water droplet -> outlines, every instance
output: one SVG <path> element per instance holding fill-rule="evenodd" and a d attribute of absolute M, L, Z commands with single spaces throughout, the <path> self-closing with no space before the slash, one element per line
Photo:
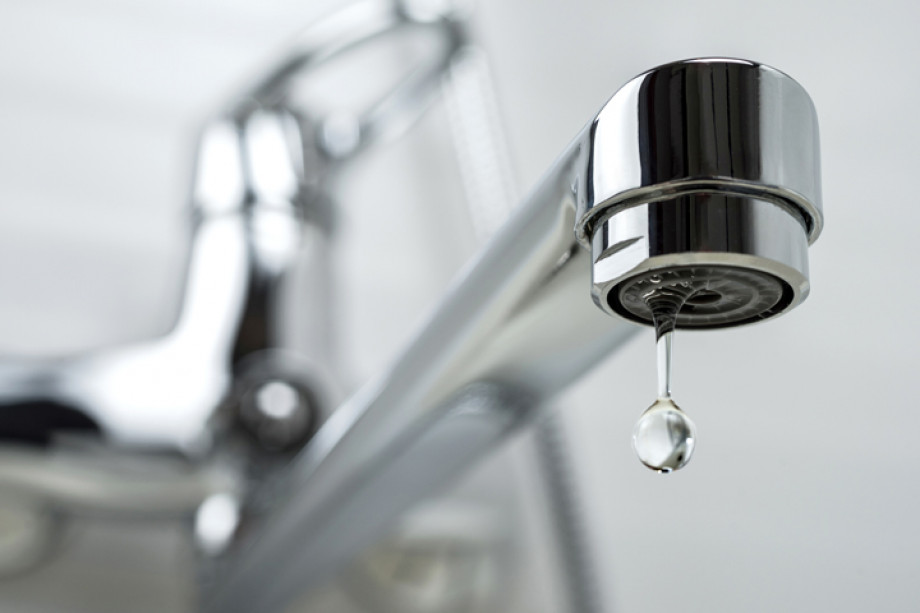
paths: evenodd
<path fill-rule="evenodd" d="M 685 466 L 691 458 L 696 442 L 696 427 L 686 414 L 669 398 L 660 398 L 643 413 L 633 430 L 633 447 L 641 462 L 650 469 L 666 474 Z"/>
<path fill-rule="evenodd" d="M 658 400 L 642 414 L 633 431 L 633 447 L 641 462 L 648 467 L 659 472 L 668 473 L 681 468 L 689 462 L 695 445 L 696 435 L 695 425 L 671 399 L 671 366 L 673 337 L 678 315 L 692 293 L 672 287 L 662 287 L 649 293 L 644 297 L 653 317 L 657 346 Z"/>

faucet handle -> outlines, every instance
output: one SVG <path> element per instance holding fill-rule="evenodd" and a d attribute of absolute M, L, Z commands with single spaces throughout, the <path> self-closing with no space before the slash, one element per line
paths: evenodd
<path fill-rule="evenodd" d="M 399 136 L 413 123 L 439 94 L 444 76 L 461 50 L 467 47 L 469 38 L 462 9 L 442 0 L 357 0 L 319 21 L 302 33 L 280 59 L 251 87 L 240 93 L 231 103 L 227 115 L 244 118 L 257 108 L 294 107 L 293 95 L 298 79 L 331 62 L 394 36 L 430 35 L 434 52 L 416 55 L 425 59 L 409 67 L 404 77 L 385 91 L 362 112 L 334 111 L 316 119 L 317 147 L 331 160 L 346 159 L 359 152 L 374 142 Z"/>

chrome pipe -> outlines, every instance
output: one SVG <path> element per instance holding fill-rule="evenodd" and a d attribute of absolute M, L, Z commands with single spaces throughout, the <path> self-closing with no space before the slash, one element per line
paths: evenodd
<path fill-rule="evenodd" d="M 418 486 L 445 483 L 486 452 L 484 442 L 497 443 L 508 430 L 536 414 L 541 400 L 552 396 L 630 337 L 637 327 L 607 318 L 594 307 L 587 291 L 590 260 L 574 239 L 576 193 L 572 187 L 583 183 L 585 148 L 576 144 L 503 230 L 448 294 L 434 318 L 386 376 L 368 385 L 332 416 L 295 463 L 284 487 L 288 497 L 265 519 L 256 541 L 243 544 L 206 604 L 209 611 L 272 611 L 285 605 L 291 598 L 324 580 L 381 533 L 356 541 L 342 533 L 329 537 L 340 508 L 372 487 L 382 497 L 353 520 L 351 529 L 371 523 L 382 529 L 431 489 Z M 445 463 L 437 446 L 419 444 L 422 450 L 385 492 L 376 489 L 377 475 L 402 454 L 408 432 L 420 440 L 438 436 L 440 419 L 457 407 L 455 396 L 460 390 L 485 380 L 521 405 L 512 424 L 500 418 L 496 426 L 453 430 L 450 448 L 464 457 Z M 476 412 L 485 424 L 507 404 L 501 401 Z"/>
<path fill-rule="evenodd" d="M 687 272 L 714 253 L 724 270 L 761 270 L 771 262 L 772 251 L 746 253 L 747 245 L 737 248 L 736 224 L 722 229 L 733 234 L 722 241 L 701 240 L 700 231 L 718 232 L 719 227 L 699 226 L 695 215 L 675 217 L 676 226 L 635 225 L 642 233 L 594 253 L 588 252 L 598 229 L 635 206 L 670 202 L 675 208 L 688 199 L 705 208 L 708 196 L 756 197 L 795 220 L 777 240 L 799 244 L 800 236 L 816 237 L 821 225 L 815 112 L 807 95 L 791 78 L 762 65 L 738 60 L 707 59 L 675 63 L 642 74 L 619 91 L 573 141 L 540 184 L 451 289 L 426 327 L 387 374 L 369 384 L 335 413 L 293 464 L 281 501 L 228 561 L 227 571 L 206 599 L 206 610 L 224 613 L 276 610 L 327 579 L 404 510 L 477 459 L 504 434 L 535 415 L 542 404 L 630 338 L 636 327 L 622 319 L 607 319 L 592 304 L 591 293 L 603 311 L 616 313 L 606 298 L 614 286 L 658 269 L 655 250 L 613 279 L 590 279 L 597 262 L 638 245 L 647 251 L 663 233 L 689 234 L 694 240 L 672 243 L 661 269 Z M 477 420 L 498 425 L 458 429 L 450 438 L 450 461 L 445 461 L 438 446 L 425 443 L 439 439 L 441 421 L 464 405 L 463 393 L 485 382 L 506 401 L 474 403 Z M 511 421 L 496 418 L 507 401 L 516 407 Z M 350 524 L 344 526 L 336 519 L 340 509 L 348 509 Z M 362 507 L 354 501 L 370 501 L 369 490 L 378 493 L 374 503 Z M 379 476 L 386 475 L 387 489 L 379 489 Z M 748 318 L 731 320 L 732 326 L 749 322 Z"/>

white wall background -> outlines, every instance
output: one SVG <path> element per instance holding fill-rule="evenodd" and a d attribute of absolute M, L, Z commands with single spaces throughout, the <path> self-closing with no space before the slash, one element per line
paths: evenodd
<path fill-rule="evenodd" d="M 650 2 L 504 0 L 478 3 L 477 29 L 493 63 L 503 113 L 523 186 L 531 185 L 593 112 L 628 78 L 652 66 L 689 56 L 734 55 L 773 64 L 801 82 L 816 101 L 822 130 L 826 231 L 811 251 L 812 295 L 802 307 L 772 323 L 738 330 L 680 335 L 676 342 L 674 397 L 694 418 L 701 433 L 697 454 L 688 470 L 665 478 L 646 472 L 632 456 L 628 433 L 654 394 L 654 356 L 650 332 L 607 361 L 563 398 L 606 600 L 612 610 L 634 613 L 665 611 L 917 611 L 920 607 L 920 533 L 915 520 L 920 501 L 916 476 L 920 415 L 913 406 L 917 337 L 912 308 L 920 298 L 914 255 L 920 212 L 911 194 L 920 137 L 918 64 L 920 5 L 908 1 L 846 2 L 787 0 L 753 2 L 659 0 Z M 6 0 L 0 8 L 0 347 L 6 352 L 44 354 L 78 350 L 163 332 L 171 321 L 185 246 L 184 199 L 195 127 L 212 108 L 296 33 L 323 5 L 286 1 L 237 2 Z M 372 348 L 363 368 L 382 363 L 433 300 L 472 243 L 460 233 L 450 251 L 424 260 L 427 267 L 402 277 L 395 266 L 380 283 L 399 290 L 379 313 L 398 316 L 399 329 L 363 320 L 360 338 Z M 450 161 L 449 143 L 433 115 L 414 146 L 366 160 L 362 169 L 400 194 L 431 195 L 453 171 L 429 172 L 434 160 Z M 427 204 L 404 231 L 406 241 L 418 238 L 417 227 L 444 222 Z"/>

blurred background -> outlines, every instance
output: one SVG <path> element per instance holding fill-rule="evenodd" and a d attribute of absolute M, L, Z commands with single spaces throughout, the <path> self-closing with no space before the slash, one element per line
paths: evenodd
<path fill-rule="evenodd" d="M 912 264 L 920 213 L 908 193 L 920 139 L 917 23 L 920 6 L 907 1 L 851 2 L 631 2 L 506 0 L 473 4 L 473 27 L 490 62 L 519 186 L 529 188 L 618 86 L 651 66 L 686 57 L 719 55 L 752 59 L 779 68 L 800 82 L 816 103 L 821 127 L 826 230 L 811 251 L 812 294 L 801 307 L 767 326 L 677 335 L 673 397 L 696 420 L 700 439 L 692 465 L 673 476 L 654 475 L 636 461 L 629 442 L 632 425 L 656 393 L 653 333 L 647 330 L 559 398 L 557 404 L 603 611 L 916 611 L 920 606 L 920 534 L 915 521 L 920 495 L 909 472 L 916 460 L 920 415 L 912 405 L 917 330 L 908 311 L 920 297 Z M 0 350 L 9 355 L 62 355 L 163 334 L 176 314 L 189 238 L 187 199 L 196 132 L 204 119 L 263 66 L 302 28 L 340 3 L 334 2 L 6 0 L 0 8 Z M 442 105 L 436 105 L 404 140 L 362 155 L 334 184 L 343 219 L 335 248 L 341 350 L 358 382 L 382 370 L 417 328 L 478 243 L 462 212 L 462 195 Z M 532 461 L 532 434 L 524 434 L 407 522 L 402 532 L 407 540 L 437 533 L 482 544 L 489 580 L 469 579 L 475 590 L 502 595 L 427 610 L 559 611 L 563 605 L 560 566 L 566 565 L 550 518 L 551 501 Z M 70 530 L 57 557 L 38 571 L 0 582 L 0 609 L 12 611 L 187 611 L 193 606 L 194 561 L 180 527 L 86 521 Z M 327 590 L 298 605 L 304 611 L 399 611 L 400 601 L 379 596 L 388 554 L 384 545 Z M 437 588 L 425 583 L 426 564 L 413 585 L 435 603 Z M 363 256 L 346 245 L 367 244 Z"/>

